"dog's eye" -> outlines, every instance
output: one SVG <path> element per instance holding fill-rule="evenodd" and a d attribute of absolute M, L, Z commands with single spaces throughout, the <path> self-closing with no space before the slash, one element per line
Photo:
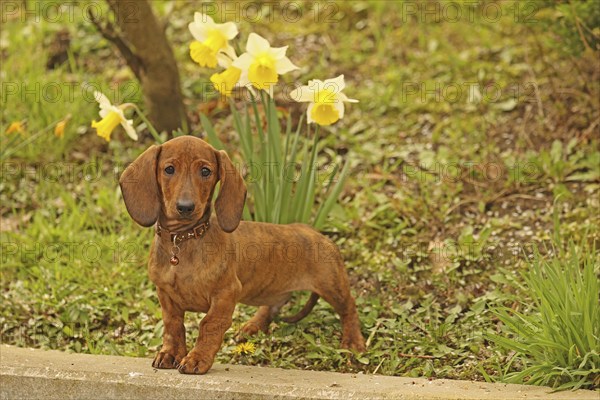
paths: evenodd
<path fill-rule="evenodd" d="M 165 172 L 169 175 L 173 175 L 175 171 L 175 168 L 172 166 L 168 166 L 165 168 Z"/>
<path fill-rule="evenodd" d="M 206 177 L 210 176 L 211 172 L 211 170 L 205 167 L 204 166 L 201 170 L 201 175 L 204 177 Z"/>

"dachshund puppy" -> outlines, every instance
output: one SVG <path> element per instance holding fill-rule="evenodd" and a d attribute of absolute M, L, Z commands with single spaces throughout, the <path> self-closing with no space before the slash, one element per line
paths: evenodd
<path fill-rule="evenodd" d="M 230 327 L 235 306 L 238 302 L 259 307 L 257 313 L 240 331 L 244 334 L 253 334 L 261 330 L 266 332 L 270 323 L 294 291 L 312 291 L 311 298 L 303 310 L 288 321 L 297 321 L 309 312 L 320 296 L 330 303 L 342 319 L 342 347 L 361 352 L 365 350 L 365 342 L 360 330 L 360 323 L 341 256 L 336 246 L 326 237 L 305 224 L 281 225 L 241 221 L 246 195 L 244 180 L 224 151 L 218 151 L 201 139 L 183 135 L 158 146 L 152 146 L 139 156 L 121 175 L 120 184 L 126 208 L 133 219 L 143 227 L 155 226 L 156 232 L 151 248 L 148 266 L 149 276 L 156 286 L 164 323 L 163 346 L 151 365 L 157 368 L 175 368 L 185 374 L 204 374 L 209 370 L 220 347 L 225 333 Z M 183 317 L 186 311 L 207 313 L 199 325 L 199 335 L 194 347 L 187 352 Z M 211 217 L 213 196 L 218 182 L 220 187 L 214 206 L 216 217 Z"/>

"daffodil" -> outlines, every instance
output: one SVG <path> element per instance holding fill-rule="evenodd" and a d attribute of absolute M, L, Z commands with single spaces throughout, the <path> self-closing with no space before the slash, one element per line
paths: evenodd
<path fill-rule="evenodd" d="M 24 124 L 22 121 L 15 121 L 10 124 L 5 133 L 7 135 L 13 134 L 14 133 L 18 133 L 22 135 L 22 136 L 26 134 Z"/>
<path fill-rule="evenodd" d="M 287 50 L 287 46 L 276 48 L 271 47 L 269 42 L 258 34 L 251 33 L 246 44 L 246 53 L 242 54 L 239 58 L 233 61 L 233 65 L 241 70 L 240 85 L 243 86 L 250 84 L 260 90 L 266 90 L 272 97 L 272 88 L 277 83 L 279 75 L 298 69 L 285 55 Z"/>
<path fill-rule="evenodd" d="M 216 89 L 222 94 L 226 96 L 231 96 L 232 91 L 239 81 L 242 71 L 238 68 L 232 65 L 234 59 L 238 59 L 234 52 L 228 55 L 221 53 L 217 55 L 218 64 L 225 69 L 223 72 L 213 74 L 210 79 Z"/>
<path fill-rule="evenodd" d="M 344 102 L 358 103 L 358 100 L 348 98 L 342 91 L 345 87 L 344 76 L 341 75 L 335 78 L 323 81 L 315 79 L 309 81 L 307 86 L 303 86 L 296 89 L 290 93 L 291 98 L 299 102 L 310 102 L 307 111 L 307 123 L 315 122 L 320 125 L 326 126 L 335 123 L 344 116 Z"/>
<path fill-rule="evenodd" d="M 125 118 L 123 111 L 126 107 L 125 105 L 117 106 L 112 105 L 106 96 L 100 92 L 95 91 L 94 94 L 95 99 L 100 105 L 100 110 L 99 114 L 102 119 L 98 122 L 94 120 L 91 126 L 97 130 L 97 134 L 108 142 L 113 131 L 118 125 L 122 126 L 130 138 L 134 140 L 138 139 L 137 133 L 133 127 L 133 121 Z"/>
<path fill-rule="evenodd" d="M 57 123 L 54 129 L 54 134 L 57 138 L 61 138 L 62 139 L 64 135 L 64 131 L 67 123 L 71 117 L 72 116 L 68 115 L 65 118 Z"/>
<path fill-rule="evenodd" d="M 63 138 L 64 136 L 64 131 L 66 124 L 67 121 L 66 120 L 62 120 L 56 124 L 54 131 L 54 135 L 59 138 Z"/>
<path fill-rule="evenodd" d="M 253 354 L 256 350 L 254 343 L 249 342 L 246 342 L 238 344 L 234 350 L 235 353 L 241 355 L 249 355 Z"/>
<path fill-rule="evenodd" d="M 213 69 L 217 64 L 217 54 L 222 51 L 229 52 L 234 50 L 227 42 L 238 35 L 238 30 L 234 22 L 228 22 L 220 24 L 215 22 L 210 16 L 197 12 L 194 15 L 194 22 L 189 24 L 189 30 L 196 40 L 190 44 L 190 55 L 193 60 L 203 67 L 207 66 Z"/>

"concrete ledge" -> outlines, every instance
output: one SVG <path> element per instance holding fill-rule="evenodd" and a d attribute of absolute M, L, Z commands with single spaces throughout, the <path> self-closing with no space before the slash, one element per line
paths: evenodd
<path fill-rule="evenodd" d="M 0 399 L 82 399 L 86 398 L 103 399 L 223 399 L 355 399 L 470 399 L 582 399 L 599 400 L 599 392 L 586 391 L 551 393 L 549 388 L 517 385 L 491 384 L 477 382 L 423 379 L 291 370 L 230 365 L 215 365 L 205 376 L 185 376 L 173 370 L 156 370 L 152 368 L 150 359 L 63 353 L 64 352 L 26 349 L 3 345 L 0 348 Z"/>

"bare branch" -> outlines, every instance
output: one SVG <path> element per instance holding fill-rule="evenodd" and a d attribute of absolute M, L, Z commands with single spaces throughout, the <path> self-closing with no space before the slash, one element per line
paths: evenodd
<path fill-rule="evenodd" d="M 115 45 L 130 67 L 138 79 L 140 79 L 140 75 L 143 65 L 141 61 L 125 42 L 120 34 L 115 29 L 114 25 L 107 21 L 104 25 L 88 8 L 88 15 L 92 23 L 103 37 Z"/>

